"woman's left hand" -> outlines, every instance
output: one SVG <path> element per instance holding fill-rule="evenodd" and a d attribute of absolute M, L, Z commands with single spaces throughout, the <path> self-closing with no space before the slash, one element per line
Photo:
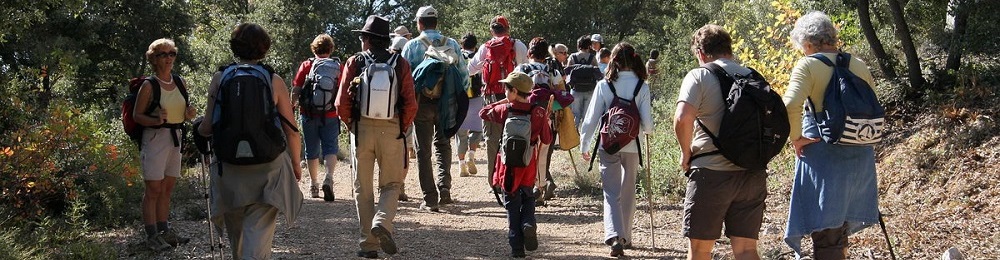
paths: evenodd
<path fill-rule="evenodd" d="M 190 120 L 196 117 L 197 116 L 197 112 L 195 108 L 192 106 L 188 106 L 185 112 L 185 116 L 186 120 Z"/>
<path fill-rule="evenodd" d="M 803 148 L 808 145 L 814 143 L 818 142 L 820 140 L 817 138 L 808 138 L 803 136 L 798 139 L 792 141 L 792 144 L 795 150 L 797 157 L 802 157 L 803 155 Z"/>

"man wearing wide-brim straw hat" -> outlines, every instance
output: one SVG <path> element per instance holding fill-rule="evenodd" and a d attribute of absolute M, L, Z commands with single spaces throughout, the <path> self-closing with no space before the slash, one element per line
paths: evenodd
<path fill-rule="evenodd" d="M 415 116 L 417 107 L 409 64 L 397 54 L 388 53 L 389 41 L 389 23 L 385 18 L 373 15 L 368 17 L 362 30 L 352 30 L 358 33 L 361 43 L 362 53 L 353 56 L 346 61 L 338 92 L 336 106 L 341 119 L 350 129 L 354 160 L 354 195 L 362 234 L 357 257 L 378 258 L 378 249 L 390 255 L 397 253 L 398 249 L 393 237 L 393 220 L 397 212 L 398 200 L 406 175 L 405 166 L 406 160 L 403 134 L 411 124 Z M 371 102 L 359 102 L 354 99 L 369 87 L 357 80 L 365 68 L 366 63 L 383 63 L 394 67 L 396 84 L 390 85 L 390 93 L 398 92 L 402 107 L 392 111 L 395 114 L 388 119 L 377 119 L 362 113 Z M 373 176 L 376 159 L 379 164 L 379 201 L 376 208 L 374 198 Z M 397 107 L 394 103 L 389 107 Z M 353 110 L 356 104 L 358 110 Z"/>

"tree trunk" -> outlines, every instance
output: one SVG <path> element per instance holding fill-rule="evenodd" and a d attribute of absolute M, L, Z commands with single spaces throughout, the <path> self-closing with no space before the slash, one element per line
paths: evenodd
<path fill-rule="evenodd" d="M 924 78 L 922 76 L 919 58 L 917 55 L 915 46 L 909 29 L 905 19 L 904 12 L 899 0 L 887 0 L 889 7 L 895 26 L 895 32 L 902 45 L 902 49 L 906 57 L 906 62 L 908 70 L 908 79 L 912 89 L 919 93 L 923 90 L 923 86 L 925 82 Z"/>
<path fill-rule="evenodd" d="M 948 47 L 948 54 L 945 67 L 945 71 L 956 71 L 960 68 L 963 48 L 963 42 L 967 27 L 970 14 L 972 9 L 976 2 L 972 0 L 951 0 L 948 6 L 949 11 L 948 16 L 954 16 L 954 23 L 952 28 L 949 28 L 950 40 Z"/>
<path fill-rule="evenodd" d="M 896 72 L 893 66 L 893 62 L 890 56 L 886 52 L 882 43 L 878 37 L 871 21 L 870 6 L 870 2 L 867 0 L 857 0 L 857 9 L 860 20 L 860 26 L 876 58 L 880 68 L 886 78 L 893 79 L 898 77 Z"/>

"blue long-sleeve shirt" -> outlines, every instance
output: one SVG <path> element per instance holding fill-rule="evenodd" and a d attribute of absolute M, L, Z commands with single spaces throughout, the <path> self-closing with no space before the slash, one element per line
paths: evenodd
<path fill-rule="evenodd" d="M 432 42 L 438 43 L 439 42 L 446 37 L 436 30 L 430 29 L 422 31 L 420 35 L 408 41 L 402 50 L 402 56 L 408 61 L 412 68 L 416 68 L 424 60 L 424 56 L 428 46 L 425 45 L 420 39 L 420 37 L 426 37 Z M 459 58 L 455 64 L 462 79 L 464 79 L 460 86 L 464 86 L 468 85 L 469 75 L 465 59 Z M 461 57 L 461 47 L 458 42 L 451 38 L 447 38 L 447 46 L 451 47 L 456 52 L 457 57 Z"/>

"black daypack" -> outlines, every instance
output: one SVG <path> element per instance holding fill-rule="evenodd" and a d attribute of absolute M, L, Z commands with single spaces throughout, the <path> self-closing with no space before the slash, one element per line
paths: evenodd
<path fill-rule="evenodd" d="M 870 146 L 880 142 L 883 133 L 885 112 L 873 90 L 868 83 L 850 71 L 851 55 L 846 53 L 838 53 L 836 65 L 822 54 L 817 53 L 809 57 L 818 59 L 828 66 L 833 67 L 834 71 L 824 94 L 823 111 L 817 111 L 809 97 L 807 109 L 815 115 L 822 139 L 829 144 Z"/>
<path fill-rule="evenodd" d="M 699 126 L 707 133 L 718 150 L 692 156 L 691 160 L 708 155 L 720 154 L 735 165 L 750 170 L 765 170 L 769 161 L 781 151 L 788 137 L 790 130 L 787 112 L 780 96 L 770 88 L 769 83 L 756 71 L 752 69 L 749 75 L 732 75 L 728 73 L 720 66 L 714 63 L 708 63 L 703 66 L 719 79 L 725 106 L 724 114 L 717 134 L 713 134 L 700 120 L 696 120 Z"/>
<path fill-rule="evenodd" d="M 273 161 L 277 156 L 286 151 L 286 139 L 281 124 L 288 124 L 292 129 L 297 130 L 292 123 L 279 114 L 273 98 L 273 90 L 271 84 L 272 70 L 261 65 L 241 64 L 232 64 L 222 69 L 222 77 L 216 97 L 213 118 L 213 123 L 212 149 L 220 161 L 236 165 L 249 165 L 267 163 Z"/>
<path fill-rule="evenodd" d="M 566 67 L 563 74 L 567 76 L 566 79 L 567 85 L 569 85 L 574 91 L 587 92 L 593 91 L 596 86 L 596 83 L 603 78 L 603 76 L 598 66 L 592 65 L 593 59 L 598 55 L 595 53 L 591 53 L 590 58 L 582 62 L 581 62 L 574 57 L 574 64 Z"/>
<path fill-rule="evenodd" d="M 299 104 L 308 114 L 317 117 L 323 117 L 327 113 L 335 110 L 334 103 L 337 93 L 337 86 L 339 82 L 341 67 L 339 59 L 333 58 L 310 58 L 311 64 L 310 72 L 307 75 L 305 83 L 299 95 Z"/>

